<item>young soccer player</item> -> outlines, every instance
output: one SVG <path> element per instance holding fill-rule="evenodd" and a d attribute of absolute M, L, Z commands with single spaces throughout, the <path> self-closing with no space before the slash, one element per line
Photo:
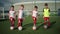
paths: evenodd
<path fill-rule="evenodd" d="M 11 29 L 12 31 L 14 28 L 14 27 L 15 15 L 14 6 L 11 6 L 9 13 L 9 17 L 11 24 L 10 30 Z"/>
<path fill-rule="evenodd" d="M 18 14 L 18 30 L 22 30 L 22 24 L 23 20 L 24 16 L 23 18 L 24 14 L 23 16 L 24 12 L 24 5 L 20 5 L 20 8 Z"/>
<path fill-rule="evenodd" d="M 50 18 L 50 10 L 47 3 L 45 3 L 45 8 L 43 10 L 44 17 L 43 15 L 44 21 L 44 28 L 47 29 L 50 25 L 49 16 Z"/>
<path fill-rule="evenodd" d="M 32 12 L 32 16 L 34 24 L 33 26 L 33 30 L 36 30 L 36 24 L 37 18 L 38 10 L 37 12 L 38 8 L 37 6 L 34 6 L 34 8 Z"/>

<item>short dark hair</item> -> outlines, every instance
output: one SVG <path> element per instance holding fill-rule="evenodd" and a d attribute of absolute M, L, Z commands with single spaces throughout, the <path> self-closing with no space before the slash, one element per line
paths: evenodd
<path fill-rule="evenodd" d="M 15 8 L 14 7 L 13 4 L 11 7 Z"/>
<path fill-rule="evenodd" d="M 45 3 L 45 6 L 48 6 L 48 3 Z"/>
<path fill-rule="evenodd" d="M 23 4 L 19 5 L 22 6 L 24 9 L 24 5 Z"/>
<path fill-rule="evenodd" d="M 38 8 L 38 6 L 34 6 L 34 8 Z"/>

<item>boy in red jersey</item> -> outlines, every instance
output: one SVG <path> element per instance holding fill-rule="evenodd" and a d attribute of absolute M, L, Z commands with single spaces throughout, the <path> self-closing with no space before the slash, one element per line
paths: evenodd
<path fill-rule="evenodd" d="M 38 10 L 37 12 L 38 8 L 37 6 L 34 6 L 34 8 L 32 12 L 32 16 L 34 24 L 33 26 L 33 30 L 36 30 L 36 24 L 37 18 Z"/>
<path fill-rule="evenodd" d="M 22 30 L 22 24 L 23 20 L 24 16 L 23 18 L 24 14 L 23 16 L 24 12 L 24 5 L 20 5 L 20 8 L 18 14 L 18 30 Z"/>

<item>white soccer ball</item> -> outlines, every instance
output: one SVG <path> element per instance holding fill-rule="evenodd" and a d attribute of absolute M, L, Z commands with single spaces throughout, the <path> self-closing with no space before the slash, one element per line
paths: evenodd
<path fill-rule="evenodd" d="M 15 27 L 10 27 L 10 30 L 13 30 L 14 28 Z"/>
<path fill-rule="evenodd" d="M 33 30 L 36 30 L 36 28 L 37 27 L 33 26 Z"/>
<path fill-rule="evenodd" d="M 44 25 L 44 28 L 47 29 L 47 25 Z"/>
<path fill-rule="evenodd" d="M 19 28 L 18 26 L 18 30 L 22 30 L 22 29 L 21 25 Z"/>

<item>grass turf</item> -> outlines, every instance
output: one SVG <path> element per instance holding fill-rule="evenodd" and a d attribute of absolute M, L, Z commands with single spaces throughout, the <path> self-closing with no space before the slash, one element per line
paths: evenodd
<path fill-rule="evenodd" d="M 33 22 L 32 18 L 29 16 L 28 17 L 27 16 L 23 22 L 23 29 L 24 30 L 20 31 L 16 28 L 14 29 L 16 30 L 10 30 L 10 24 L 9 20 L 0 20 L 0 34 L 60 34 L 60 17 L 56 16 L 50 17 L 51 27 L 50 28 L 46 30 L 43 28 L 43 24 L 41 25 L 39 24 L 43 23 L 43 18 L 41 17 L 39 17 L 38 21 L 37 19 L 37 24 L 36 24 L 38 28 L 36 29 L 38 30 L 34 31 L 32 30 Z M 15 22 L 15 27 L 18 27 L 17 26 L 17 19 Z"/>

